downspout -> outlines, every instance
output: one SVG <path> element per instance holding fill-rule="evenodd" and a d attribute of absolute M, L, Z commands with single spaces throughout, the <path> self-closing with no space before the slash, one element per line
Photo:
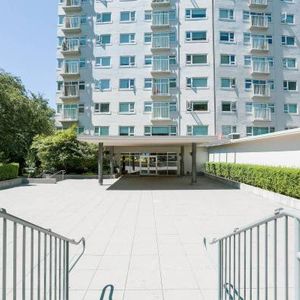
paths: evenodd
<path fill-rule="evenodd" d="M 177 36 L 177 47 L 178 71 L 178 88 L 179 86 L 178 93 L 178 119 L 179 117 L 178 124 L 178 135 L 181 136 L 181 117 L 182 119 L 181 112 L 181 61 L 180 52 L 181 54 L 180 47 L 180 6 L 178 1 L 177 10 L 177 19 L 178 23 Z"/>
<path fill-rule="evenodd" d="M 214 116 L 214 134 L 216 137 L 217 133 L 217 113 L 216 86 L 216 62 L 215 43 L 215 0 L 212 0 L 212 46 L 213 72 L 213 100 L 214 110 L 213 108 Z"/>

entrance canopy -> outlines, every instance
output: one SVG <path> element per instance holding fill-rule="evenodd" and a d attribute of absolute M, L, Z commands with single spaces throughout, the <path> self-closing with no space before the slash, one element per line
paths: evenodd
<path fill-rule="evenodd" d="M 224 139 L 214 136 L 151 136 L 97 136 L 83 135 L 79 135 L 78 140 L 97 144 L 102 142 L 104 147 L 109 147 L 113 146 L 120 147 L 129 147 L 152 146 L 181 146 L 195 144 L 203 146 L 217 145 L 229 141 L 228 139 Z"/>

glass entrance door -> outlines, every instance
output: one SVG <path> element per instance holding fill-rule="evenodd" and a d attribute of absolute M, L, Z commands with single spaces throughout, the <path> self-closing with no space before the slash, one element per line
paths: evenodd
<path fill-rule="evenodd" d="M 144 176 L 151 175 L 157 175 L 157 156 L 151 155 L 149 156 L 141 156 L 140 159 L 140 175 L 146 175 Z"/>

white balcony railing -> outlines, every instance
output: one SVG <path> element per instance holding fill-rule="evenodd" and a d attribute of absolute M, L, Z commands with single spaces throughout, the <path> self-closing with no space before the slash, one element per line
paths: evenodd
<path fill-rule="evenodd" d="M 64 7 L 69 8 L 76 8 L 81 6 L 81 0 L 65 0 L 63 4 Z"/>
<path fill-rule="evenodd" d="M 267 39 L 266 38 L 262 38 L 252 37 L 252 50 L 261 51 L 269 51 L 269 43 Z"/>
<path fill-rule="evenodd" d="M 252 63 L 252 72 L 254 73 L 269 74 L 270 72 L 270 65 L 268 61 L 257 60 L 253 60 Z"/>
<path fill-rule="evenodd" d="M 154 55 L 153 60 L 152 71 L 157 72 L 169 72 L 170 70 L 169 57 L 155 57 Z"/>
<path fill-rule="evenodd" d="M 74 75 L 79 74 L 79 62 L 66 62 L 64 65 L 63 73 L 65 74 Z"/>
<path fill-rule="evenodd" d="M 169 5 L 170 5 L 171 1 L 169 0 L 152 0 L 152 5 L 162 6 Z"/>
<path fill-rule="evenodd" d="M 271 121 L 271 109 L 269 108 L 259 108 L 253 107 L 253 120 L 256 121 Z"/>
<path fill-rule="evenodd" d="M 155 120 L 169 120 L 170 118 L 170 107 L 169 103 L 154 103 L 153 106 L 152 119 Z"/>
<path fill-rule="evenodd" d="M 74 97 L 78 97 L 79 95 L 79 90 L 78 85 L 65 85 L 63 91 L 63 97 L 70 97 L 70 98 Z"/>
<path fill-rule="evenodd" d="M 65 52 L 75 52 L 79 51 L 80 44 L 79 39 L 66 39 L 62 44 L 62 51 Z"/>
<path fill-rule="evenodd" d="M 74 16 L 70 17 L 65 17 L 64 28 L 65 29 L 80 29 L 81 25 L 81 18 L 77 16 Z"/>
<path fill-rule="evenodd" d="M 168 35 L 153 35 L 152 46 L 153 49 L 166 49 L 170 48 L 170 36 Z"/>
<path fill-rule="evenodd" d="M 251 27 L 254 28 L 263 29 L 267 29 L 268 27 L 269 22 L 268 21 L 268 17 L 263 15 L 252 15 L 251 18 Z"/>
<path fill-rule="evenodd" d="M 63 111 L 62 116 L 62 120 L 65 121 L 77 121 L 78 119 L 78 109 L 76 108 L 64 108 Z"/>
<path fill-rule="evenodd" d="M 270 97 L 271 93 L 271 89 L 269 84 L 253 84 L 253 96 L 258 97 Z"/>
<path fill-rule="evenodd" d="M 167 81 L 161 81 L 155 82 L 154 80 L 153 85 L 152 92 L 153 96 L 169 96 L 170 94 L 169 82 Z"/>
<path fill-rule="evenodd" d="M 267 6 L 268 4 L 268 0 L 249 0 L 249 5 L 252 6 Z"/>
<path fill-rule="evenodd" d="M 159 27 L 160 26 L 169 26 L 170 24 L 170 13 L 168 12 L 154 12 L 152 16 L 152 25 L 155 26 Z"/>

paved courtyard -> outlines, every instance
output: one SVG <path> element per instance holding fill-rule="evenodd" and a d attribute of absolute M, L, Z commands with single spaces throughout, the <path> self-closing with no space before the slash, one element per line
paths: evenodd
<path fill-rule="evenodd" d="M 198 185 L 190 186 L 190 178 L 160 177 L 152 178 L 130 177 L 117 180 L 105 180 L 105 185 L 100 187 L 96 180 L 67 180 L 54 185 L 42 185 L 22 186 L 0 191 L 0 207 L 5 208 L 8 212 L 75 239 L 86 238 L 86 253 L 70 275 L 70 300 L 98 300 L 103 287 L 108 284 L 114 285 L 116 291 L 113 300 L 198 300 L 202 299 L 217 300 L 216 286 L 217 282 L 216 269 L 216 247 L 204 243 L 205 237 L 209 241 L 213 238 L 229 232 L 234 228 L 256 220 L 270 214 L 281 205 L 248 193 L 234 189 L 204 177 L 198 177 Z M 72 249 L 73 256 L 80 249 Z"/>

